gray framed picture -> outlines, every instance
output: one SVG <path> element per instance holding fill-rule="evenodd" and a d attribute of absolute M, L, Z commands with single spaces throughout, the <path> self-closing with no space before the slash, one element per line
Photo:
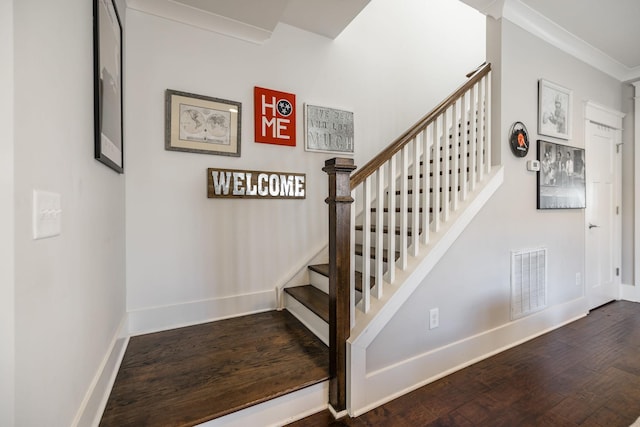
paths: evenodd
<path fill-rule="evenodd" d="M 537 209 L 581 209 L 586 207 L 585 160 L 585 153 L 584 149 L 542 140 L 538 140 L 537 151 L 537 157 L 540 163 L 540 169 L 537 173 Z"/>
<path fill-rule="evenodd" d="M 169 150 L 239 157 L 241 153 L 241 103 L 233 101 L 167 89 L 165 99 L 165 149 Z"/>
<path fill-rule="evenodd" d="M 305 147 L 306 151 L 330 153 L 343 154 L 354 154 L 354 116 L 352 112 L 309 104 L 305 104 Z"/>

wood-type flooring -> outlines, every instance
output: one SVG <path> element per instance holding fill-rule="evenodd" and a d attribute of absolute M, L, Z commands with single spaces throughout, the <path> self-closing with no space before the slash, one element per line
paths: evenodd
<path fill-rule="evenodd" d="M 139 336 L 131 338 L 101 421 L 100 426 L 134 427 L 192 426 L 328 379 L 329 359 L 327 347 L 288 312 L 284 310 L 268 312 Z"/>
<path fill-rule="evenodd" d="M 618 301 L 603 306 L 593 311 L 586 317 L 471 366 L 387 403 L 356 418 L 345 418 L 335 421 L 327 411 L 306 418 L 289 425 L 291 427 L 360 426 L 393 427 L 443 426 L 506 427 L 572 427 L 576 426 L 629 427 L 640 415 L 640 303 Z"/>

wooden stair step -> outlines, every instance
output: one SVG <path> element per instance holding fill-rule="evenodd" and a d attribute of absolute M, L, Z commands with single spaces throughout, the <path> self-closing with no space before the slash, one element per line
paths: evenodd
<path fill-rule="evenodd" d="M 100 422 L 100 427 L 145 426 L 194 426 L 322 382 L 329 378 L 329 349 L 291 314 L 286 310 L 276 310 L 251 315 L 131 337 Z"/>
<path fill-rule="evenodd" d="M 329 297 L 328 295 L 312 285 L 301 285 L 303 286 L 288 287 L 283 290 L 290 295 L 327 323 L 329 322 Z"/>
<path fill-rule="evenodd" d="M 356 244 L 355 247 L 355 251 L 356 255 L 358 255 L 362 256 L 363 254 L 363 248 L 362 244 Z M 388 250 L 384 248 L 383 253 L 383 262 L 388 262 Z M 373 246 L 370 251 L 370 257 L 371 259 L 375 259 L 375 254 L 376 250 Z M 395 260 L 399 259 L 400 255 L 400 252 L 396 250 L 395 255 Z"/>
<path fill-rule="evenodd" d="M 329 264 L 317 264 L 308 266 L 309 269 L 327 277 L 329 277 Z M 362 292 L 362 287 L 363 277 L 361 272 L 355 270 L 355 289 L 360 292 Z M 373 288 L 375 285 L 375 277 L 370 276 L 370 288 Z"/>
<path fill-rule="evenodd" d="M 376 232 L 377 228 L 375 224 L 372 224 L 370 228 L 371 233 L 372 232 Z M 356 225 L 355 228 L 358 231 L 363 231 L 364 227 L 363 225 Z M 396 225 L 395 229 L 395 233 L 396 235 L 400 235 L 400 227 Z M 388 226 L 383 226 L 383 232 L 384 234 L 388 234 Z M 411 228 L 407 228 L 407 236 L 412 236 L 412 232 Z M 419 233 L 419 235 L 422 231 L 420 228 Z"/>

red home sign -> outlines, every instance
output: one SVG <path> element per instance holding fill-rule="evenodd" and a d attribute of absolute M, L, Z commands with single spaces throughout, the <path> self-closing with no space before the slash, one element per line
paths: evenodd
<path fill-rule="evenodd" d="M 258 87 L 254 87 L 255 142 L 292 146 L 296 146 L 296 127 L 295 94 L 286 93 Z"/>

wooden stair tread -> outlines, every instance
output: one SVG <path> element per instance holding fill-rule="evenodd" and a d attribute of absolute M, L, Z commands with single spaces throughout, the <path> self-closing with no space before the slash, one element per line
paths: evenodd
<path fill-rule="evenodd" d="M 355 247 L 355 251 L 356 255 L 358 255 L 362 256 L 363 252 L 363 248 L 362 244 L 356 244 Z M 383 253 L 383 262 L 388 262 L 388 250 L 384 248 Z M 376 250 L 372 246 L 370 255 L 371 259 L 375 259 L 375 254 Z M 400 251 L 396 251 L 395 254 L 395 260 L 399 259 L 400 255 Z"/>
<path fill-rule="evenodd" d="M 328 278 L 329 276 L 329 264 L 317 264 L 308 266 L 309 269 L 314 271 Z M 362 287 L 363 277 L 361 272 L 355 270 L 355 289 L 360 292 L 362 292 Z M 370 288 L 373 288 L 375 285 L 375 277 L 370 276 Z"/>
<path fill-rule="evenodd" d="M 362 231 L 364 230 L 364 226 L 362 225 L 356 225 L 355 228 L 358 231 Z M 371 233 L 372 232 L 376 232 L 377 228 L 375 224 L 372 224 L 370 228 Z M 395 229 L 395 233 L 396 235 L 400 235 L 400 227 L 396 225 Z M 384 225 L 386 226 L 383 226 L 383 232 L 384 234 L 388 234 L 388 226 Z M 411 228 L 407 228 L 407 236 L 412 236 L 412 230 Z M 420 228 L 419 233 L 419 235 L 422 231 Z"/>
<path fill-rule="evenodd" d="M 327 323 L 329 323 L 329 296 L 314 286 L 312 285 L 300 285 L 302 286 L 288 287 L 283 290 L 290 295 Z"/>
<path fill-rule="evenodd" d="M 99 426 L 195 426 L 329 379 L 329 349 L 287 310 L 274 311 L 131 337 Z"/>

